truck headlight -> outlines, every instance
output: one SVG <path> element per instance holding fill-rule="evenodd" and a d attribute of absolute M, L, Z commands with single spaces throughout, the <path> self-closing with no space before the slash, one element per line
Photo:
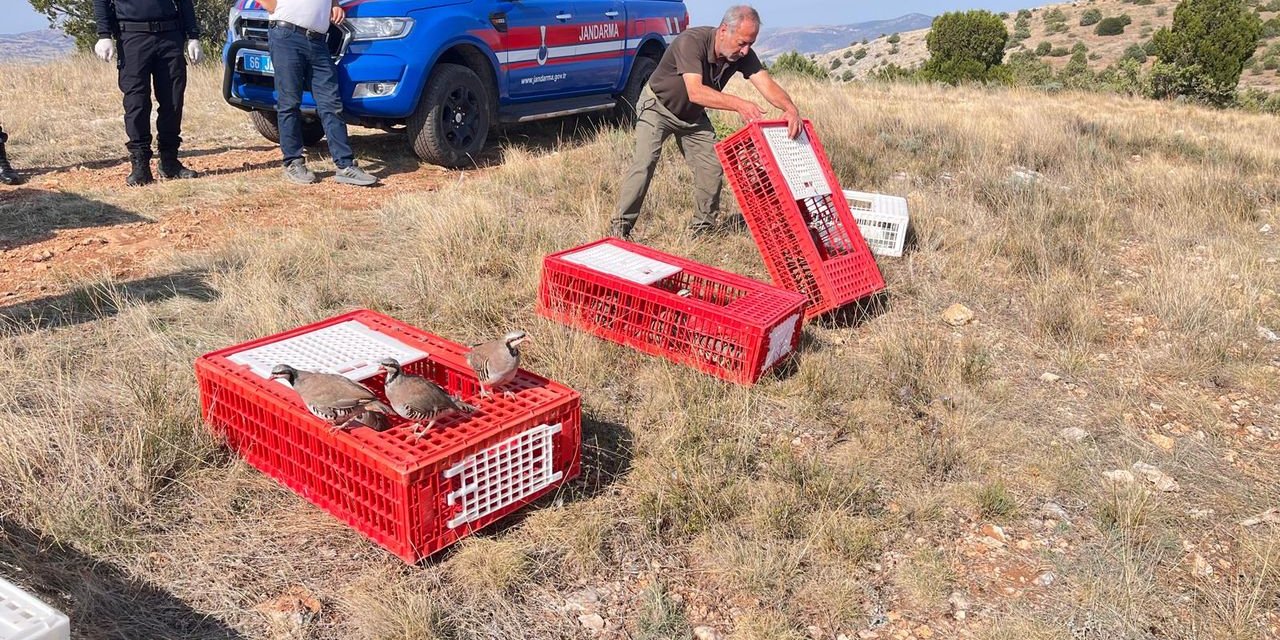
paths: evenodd
<path fill-rule="evenodd" d="M 358 83 L 353 90 L 353 98 L 368 98 L 385 97 L 391 95 L 397 90 L 398 82 L 368 82 L 366 83 Z"/>
<path fill-rule="evenodd" d="M 413 18 L 401 17 L 384 17 L 374 18 L 348 18 L 345 22 L 352 34 L 352 41 L 363 41 L 393 39 L 403 37 L 408 34 L 412 27 L 414 22 Z"/>
<path fill-rule="evenodd" d="M 235 4 L 229 9 L 228 26 L 228 39 L 233 42 L 237 39 L 236 24 L 241 14 L 241 10 Z"/>

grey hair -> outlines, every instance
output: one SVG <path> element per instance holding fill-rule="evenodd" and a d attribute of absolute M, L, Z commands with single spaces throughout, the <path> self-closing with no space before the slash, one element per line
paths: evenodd
<path fill-rule="evenodd" d="M 735 31 L 744 20 L 752 22 L 758 26 L 762 26 L 762 22 L 756 9 L 748 5 L 735 5 L 727 8 L 720 25 Z"/>

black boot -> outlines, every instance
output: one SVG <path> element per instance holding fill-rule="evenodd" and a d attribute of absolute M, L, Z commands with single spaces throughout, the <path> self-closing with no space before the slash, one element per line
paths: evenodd
<path fill-rule="evenodd" d="M 130 151 L 130 160 L 132 169 L 126 180 L 127 186 L 143 186 L 152 183 L 154 180 L 150 165 L 151 155 L 148 151 Z"/>
<path fill-rule="evenodd" d="M 159 173 L 164 179 L 188 179 L 197 178 L 199 174 L 193 170 L 185 167 L 179 160 L 176 152 L 160 152 Z"/>
<path fill-rule="evenodd" d="M 22 177 L 13 169 L 8 160 L 5 148 L 5 144 L 7 141 L 7 134 L 0 130 L 0 183 L 8 185 L 17 185 L 23 182 Z"/>

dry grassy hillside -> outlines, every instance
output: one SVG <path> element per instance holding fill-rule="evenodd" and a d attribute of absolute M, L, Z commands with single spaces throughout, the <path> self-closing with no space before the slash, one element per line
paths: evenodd
<path fill-rule="evenodd" d="M 1052 49 L 1069 52 L 1078 42 L 1088 47 L 1090 68 L 1097 72 L 1118 61 L 1130 45 L 1147 43 L 1158 28 L 1171 26 L 1178 0 L 1155 0 L 1151 4 L 1141 5 L 1119 0 L 1089 0 L 1082 2 L 1048 5 L 1031 9 L 1030 37 L 1008 51 L 1034 50 L 1043 42 L 1048 42 Z M 818 56 L 817 61 L 837 79 L 861 79 L 890 64 L 911 68 L 921 64 L 929 57 L 925 41 L 928 29 L 899 33 L 900 43 L 889 43 L 890 33 L 865 43 L 854 43 L 849 47 Z M 1280 68 L 1265 69 L 1264 59 L 1280 56 L 1280 37 L 1262 40 L 1255 55 L 1258 65 L 1246 68 L 1241 78 L 1240 87 L 1274 91 L 1280 88 Z M 1096 24 L 1081 26 L 1081 15 L 1092 9 L 1098 9 L 1105 18 L 1128 14 L 1132 20 L 1121 35 L 1101 36 L 1095 33 Z M 1044 18 L 1047 12 L 1057 9 L 1065 14 L 1067 31 L 1049 34 Z M 1042 56 L 1057 70 L 1070 60 L 1069 54 Z M 1005 24 L 1010 34 L 1014 34 L 1017 11 L 1008 13 Z M 1260 14 L 1263 21 L 1280 16 L 1280 12 L 1263 10 Z M 1149 57 L 1145 65 L 1149 66 L 1154 59 Z M 1263 2 L 1264 9 L 1273 5 Z M 859 50 L 866 51 L 860 58 Z"/>
<path fill-rule="evenodd" d="M 1280 639 L 1280 418 L 1280 215 L 1280 132 L 1274 118 L 1105 96 L 904 86 L 788 85 L 817 128 L 845 186 L 908 196 L 916 239 L 904 258 L 880 261 L 889 286 L 885 307 L 851 326 L 808 325 L 795 372 L 746 389 L 542 321 L 532 313 L 541 255 L 600 236 L 631 149 L 628 133 L 608 128 L 543 145 L 514 134 L 489 169 L 430 180 L 383 135 L 360 131 L 353 140 L 388 186 L 354 201 L 354 191 L 281 188 L 268 149 L 245 170 L 136 191 L 121 190 L 114 94 L 109 77 L 86 61 L 1 69 L 0 82 L 27 88 L 27 105 L 51 104 L 47 134 L 32 108 L 3 107 L 15 159 L 32 170 L 88 158 L 104 164 L 38 175 L 24 191 L 0 187 L 0 220 L 21 219 L 27 231 L 49 213 L 108 206 L 134 217 L 140 234 L 195 212 L 218 232 L 196 246 L 159 247 L 128 276 L 86 277 L 60 262 L 47 289 L 0 305 L 0 569 L 66 610 L 83 638 L 687 638 L 702 625 L 700 638 Z M 526 366 L 582 391 L 584 413 L 583 478 L 500 529 L 475 536 L 422 566 L 410 568 L 223 450 L 200 423 L 191 362 L 203 352 L 359 307 L 371 307 L 460 342 L 521 327 L 533 335 Z M 757 278 L 766 273 L 749 236 L 694 241 L 682 232 L 692 206 L 689 175 L 673 149 L 660 168 L 638 240 Z M 237 162 L 236 148 L 262 146 L 218 100 L 215 73 L 201 73 L 190 90 L 192 164 Z M 975 321 L 953 328 L 939 318 L 955 302 L 973 309 Z M 71 215 L 32 242 L 53 242 L 87 223 Z M 102 127 L 76 134 L 71 123 L 102 118 Z"/>

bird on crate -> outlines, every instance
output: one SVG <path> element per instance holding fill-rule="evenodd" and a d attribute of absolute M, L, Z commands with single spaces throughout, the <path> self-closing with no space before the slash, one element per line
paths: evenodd
<path fill-rule="evenodd" d="M 473 346 L 472 351 L 467 354 L 467 362 L 473 369 L 480 383 L 482 398 L 492 397 L 491 389 L 509 382 L 515 377 L 519 369 L 520 353 L 518 347 L 528 336 L 522 331 L 512 331 L 500 339 Z M 516 394 L 508 390 L 504 392 L 504 397 L 514 398 Z"/>
<path fill-rule="evenodd" d="M 449 395 L 444 389 L 431 380 L 404 372 L 400 363 L 393 358 L 385 358 L 378 363 L 386 373 L 385 392 L 390 403 L 397 414 L 406 419 L 417 421 L 414 430 L 415 438 L 422 438 L 435 424 L 440 417 L 452 412 L 470 413 L 477 411 L 475 407 Z M 421 424 L 424 420 L 428 421 L 425 427 Z"/>
<path fill-rule="evenodd" d="M 282 379 L 289 383 L 312 414 L 328 422 L 334 431 L 362 425 L 380 432 L 391 428 L 387 416 L 395 411 L 383 403 L 366 387 L 341 375 L 300 370 L 288 365 L 281 364 L 274 367 L 270 379 Z"/>

